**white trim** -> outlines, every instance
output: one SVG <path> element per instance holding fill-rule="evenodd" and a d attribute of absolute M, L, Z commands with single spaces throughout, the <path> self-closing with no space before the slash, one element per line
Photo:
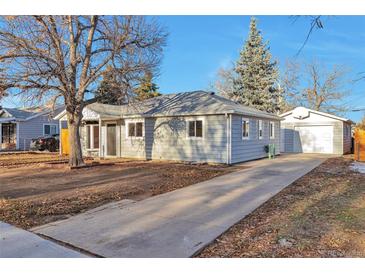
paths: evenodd
<path fill-rule="evenodd" d="M 139 120 L 133 120 L 135 121 L 130 120 L 125 122 L 126 128 L 125 132 L 126 134 L 126 139 L 143 139 L 145 136 L 145 121 Z M 135 124 L 135 134 L 137 133 L 137 129 L 136 124 L 138 123 L 142 123 L 142 136 L 129 136 L 129 124 Z"/>
<path fill-rule="evenodd" d="M 271 121 L 269 121 L 269 139 L 275 139 L 275 122 Z M 272 136 L 271 133 L 271 124 L 272 126 Z"/>
<path fill-rule="evenodd" d="M 249 140 L 250 138 L 250 119 L 248 118 L 242 117 L 241 124 L 241 134 L 242 140 Z M 243 136 L 243 126 L 245 121 L 248 126 L 247 136 Z"/>
<path fill-rule="evenodd" d="M 284 117 L 289 115 L 293 113 L 294 110 L 298 108 L 302 108 L 308 110 L 310 112 L 320 115 L 335 119 L 340 120 L 346 122 L 354 123 L 349 119 L 343 118 L 338 116 L 323 112 L 318 111 L 303 107 L 296 107 L 294 109 L 279 115 L 280 117 Z"/>
<path fill-rule="evenodd" d="M 99 158 L 103 156 L 102 153 L 103 155 L 102 151 L 103 143 L 104 142 L 102 138 L 102 125 L 100 117 L 98 121 L 99 129 Z"/>
<path fill-rule="evenodd" d="M 105 157 L 117 157 L 118 153 L 117 152 L 117 141 L 118 143 L 117 136 L 117 122 L 105 122 Z M 115 154 L 117 155 L 108 155 L 108 150 L 107 146 L 108 144 L 107 139 L 108 141 L 108 136 L 107 125 L 109 124 L 114 124 L 116 128 L 115 137 L 116 143 L 116 147 Z M 100 148 L 100 143 L 99 146 Z"/>
<path fill-rule="evenodd" d="M 230 125 L 229 127 L 230 121 L 230 116 L 229 114 L 225 114 L 226 122 L 226 161 L 227 165 L 231 162 L 229 161 L 230 155 L 229 142 L 230 138 L 229 134 L 230 132 Z"/>
<path fill-rule="evenodd" d="M 58 121 L 59 131 L 59 154 L 62 155 L 62 133 L 61 135 L 62 131 L 61 133 L 62 127 L 62 121 L 60 120 Z"/>
<path fill-rule="evenodd" d="M 19 122 L 16 122 L 16 148 L 18 151 L 19 147 L 19 141 L 20 143 L 19 134 Z"/>
<path fill-rule="evenodd" d="M 259 118 L 257 126 L 258 130 L 258 139 L 261 140 L 263 139 L 264 132 L 263 121 L 264 120 L 260 119 Z M 260 134 L 260 129 L 261 131 L 261 137 Z"/>
<path fill-rule="evenodd" d="M 58 134 L 60 134 L 59 125 L 54 123 L 43 123 L 43 136 L 45 136 L 45 126 L 47 125 L 52 126 L 56 126 L 56 131 L 55 135 Z M 50 134 L 48 135 L 52 135 L 51 132 L 51 127 L 50 129 Z"/>
<path fill-rule="evenodd" d="M 98 151 L 100 148 L 100 127 L 99 130 L 99 148 L 94 148 L 94 127 L 99 126 L 99 124 L 87 124 L 85 125 L 86 129 L 86 138 L 88 139 L 87 128 L 88 126 L 90 129 L 90 140 L 87 140 L 85 141 L 89 141 L 90 145 L 90 148 L 87 148 L 87 145 L 86 147 L 86 151 Z"/>
<path fill-rule="evenodd" d="M 198 117 L 190 117 L 186 119 L 185 118 L 186 124 L 186 138 L 192 140 L 204 140 L 205 138 L 205 127 L 206 121 L 205 117 L 200 117 L 200 116 Z M 201 137 L 197 137 L 196 134 L 196 122 L 195 125 L 195 136 L 189 136 L 189 122 L 195 122 L 197 121 L 202 121 L 202 135 Z"/>

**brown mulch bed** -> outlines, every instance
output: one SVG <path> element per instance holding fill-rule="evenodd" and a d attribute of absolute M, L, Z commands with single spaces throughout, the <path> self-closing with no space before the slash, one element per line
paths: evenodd
<path fill-rule="evenodd" d="M 67 165 L 56 167 L 43 167 L 35 165 L 9 169 L 4 168 L 0 170 L 0 220 L 26 229 L 64 218 L 101 205 L 110 202 L 128 198 L 138 200 L 170 191 L 190 185 L 243 168 L 223 165 L 196 165 L 173 162 L 115 160 L 112 165 L 97 166 L 86 168 L 70 170 Z M 106 163 L 111 161 L 101 161 Z"/>
<path fill-rule="evenodd" d="M 352 161 L 350 156 L 330 159 L 282 191 L 231 228 L 198 254 L 197 257 L 365 257 L 365 175 L 351 171 L 348 167 Z"/>

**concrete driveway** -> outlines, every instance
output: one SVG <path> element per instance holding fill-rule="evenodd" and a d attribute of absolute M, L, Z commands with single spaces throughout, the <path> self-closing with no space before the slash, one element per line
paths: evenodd
<path fill-rule="evenodd" d="M 189 257 L 204 247 L 229 228 L 281 190 L 316 167 L 329 157 L 325 155 L 294 154 L 296 155 L 284 155 L 272 160 L 267 159 L 244 163 L 245 169 L 209 180 L 198 184 L 136 202 L 128 200 L 109 204 L 72 217 L 68 219 L 52 223 L 33 229 L 36 232 L 105 257 Z"/>
<path fill-rule="evenodd" d="M 0 258 L 84 258 L 89 257 L 78 252 L 57 244 L 52 241 L 47 240 L 40 237 L 30 232 L 18 228 L 6 223 L 0 221 Z"/>

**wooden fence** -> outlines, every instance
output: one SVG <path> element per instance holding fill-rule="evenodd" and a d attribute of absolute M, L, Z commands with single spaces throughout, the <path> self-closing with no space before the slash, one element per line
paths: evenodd
<path fill-rule="evenodd" d="M 365 130 L 357 129 L 355 129 L 354 142 L 354 159 L 357 161 L 365 161 Z"/>
<path fill-rule="evenodd" d="M 61 129 L 61 151 L 62 155 L 68 155 L 70 150 L 69 141 L 68 133 L 68 129 Z"/>

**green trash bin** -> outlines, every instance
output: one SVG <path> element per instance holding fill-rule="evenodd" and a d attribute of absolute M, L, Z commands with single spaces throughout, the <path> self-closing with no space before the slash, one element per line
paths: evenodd
<path fill-rule="evenodd" d="M 268 158 L 270 159 L 274 159 L 275 157 L 276 148 L 275 150 L 275 144 L 269 144 L 267 147 Z"/>

